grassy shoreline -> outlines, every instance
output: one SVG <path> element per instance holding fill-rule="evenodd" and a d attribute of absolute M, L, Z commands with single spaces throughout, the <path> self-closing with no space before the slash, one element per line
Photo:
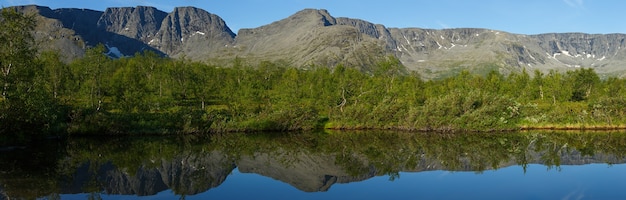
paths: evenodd
<path fill-rule="evenodd" d="M 344 130 L 348 131 L 375 130 L 388 130 L 403 131 L 412 132 L 429 133 L 452 132 L 508 132 L 523 131 L 546 130 L 573 131 L 609 131 L 626 130 L 626 125 L 594 125 L 590 126 L 578 125 L 558 125 L 554 124 L 552 125 L 530 126 L 521 126 L 514 128 L 509 128 L 501 129 L 503 128 L 481 129 L 460 129 L 438 128 L 417 128 L 409 127 L 411 128 L 403 127 L 344 127 L 346 126 L 338 127 L 330 127 L 324 128 L 327 130 Z"/>
<path fill-rule="evenodd" d="M 573 125 L 569 124 L 565 125 L 561 125 L 553 124 L 553 125 L 531 126 L 522 126 L 521 125 L 520 130 L 571 130 L 592 131 L 601 131 L 622 130 L 626 130 L 626 125 Z"/>

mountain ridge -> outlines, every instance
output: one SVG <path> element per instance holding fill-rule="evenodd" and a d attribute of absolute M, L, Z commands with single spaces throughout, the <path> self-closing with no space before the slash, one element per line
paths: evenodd
<path fill-rule="evenodd" d="M 326 9 L 304 9 L 285 18 L 259 27 L 240 29 L 236 35 L 219 16 L 195 7 L 177 7 L 170 14 L 148 6 L 108 8 L 104 11 L 64 8 L 53 10 L 47 7 L 30 5 L 16 7 L 20 11 L 26 13 L 36 13 L 39 21 L 43 21 L 36 31 L 40 38 L 49 38 L 52 33 L 65 32 L 64 36 L 50 39 L 51 47 L 59 47 L 68 58 L 80 57 L 80 50 L 99 43 L 119 49 L 122 54 L 117 56 L 131 55 L 144 50 L 151 50 L 170 57 L 185 57 L 195 61 L 226 60 L 237 58 L 245 58 L 252 61 L 283 61 L 295 67 L 305 67 L 313 65 L 331 67 L 341 64 L 369 71 L 381 60 L 391 55 L 395 57 L 410 71 L 417 71 L 426 78 L 436 78 L 449 76 L 464 70 L 481 74 L 495 69 L 502 73 L 539 70 L 545 72 L 552 70 L 565 71 L 582 67 L 593 67 L 600 75 L 625 77 L 626 69 L 622 67 L 626 64 L 626 34 L 547 33 L 532 35 L 517 34 L 488 29 L 475 28 L 435 29 L 411 28 L 390 28 L 363 20 L 344 17 L 333 17 Z M 44 26 L 47 24 L 63 24 L 62 28 Z"/>

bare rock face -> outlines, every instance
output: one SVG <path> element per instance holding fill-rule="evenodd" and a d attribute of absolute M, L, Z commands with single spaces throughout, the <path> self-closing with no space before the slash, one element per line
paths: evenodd
<path fill-rule="evenodd" d="M 589 53 L 593 58 L 593 55 L 616 55 L 622 48 L 626 47 L 625 44 L 626 35 L 622 34 L 595 34 L 573 33 L 551 33 L 531 36 L 539 41 L 539 45 L 550 53 L 562 53 L 567 52 L 571 55 L 582 55 L 586 58 Z"/>
<path fill-rule="evenodd" d="M 157 33 L 160 28 L 161 23 L 168 14 L 153 7 L 148 7 L 140 6 L 135 8 L 128 7 L 116 8 L 108 8 L 99 19 L 97 23 L 98 28 L 103 30 L 139 40 L 146 43 Z"/>
<path fill-rule="evenodd" d="M 384 41 L 386 50 L 388 51 L 396 48 L 396 42 L 391 35 L 388 29 L 383 25 L 379 24 L 375 24 L 362 20 L 358 19 L 344 18 L 337 18 L 337 24 L 342 25 L 346 25 L 355 27 L 358 31 L 373 38 Z"/>
<path fill-rule="evenodd" d="M 173 12 L 168 14 L 161 23 L 160 28 L 153 40 L 148 41 L 148 44 L 159 49 L 169 55 L 175 56 L 186 55 L 192 58 L 199 58 L 207 52 L 215 51 L 233 42 L 235 35 L 226 24 L 219 16 L 209 13 L 201 9 L 190 7 L 177 7 Z"/>
<path fill-rule="evenodd" d="M 207 53 L 221 48 L 225 45 L 232 43 L 235 34 L 227 27 L 225 22 L 218 16 L 197 8 L 189 7 L 182 7 L 176 8 L 169 14 L 152 7 L 144 7 L 140 6 L 135 8 L 110 8 L 105 11 L 100 18 L 97 24 L 99 29 L 113 34 L 108 41 L 109 46 L 115 46 L 125 52 L 129 52 L 124 55 L 131 55 L 136 52 L 152 48 L 166 55 L 175 57 L 185 55 L 193 59 L 200 59 L 200 55 L 207 55 Z M 141 44 L 130 46 L 126 45 L 130 41 L 139 41 Z M 141 49 L 133 48 L 140 45 Z"/>
<path fill-rule="evenodd" d="M 543 34 L 530 36 L 537 40 L 537 45 L 545 52 L 544 56 L 557 61 L 562 65 L 569 67 L 592 67 L 598 72 L 607 74 L 616 72 L 623 75 L 623 68 L 618 66 L 623 66 L 626 58 L 626 34 L 595 34 L 573 33 L 564 33 L 556 34 Z"/>
<path fill-rule="evenodd" d="M 62 23 L 64 28 L 75 31 L 75 36 L 84 39 L 84 44 L 80 47 L 83 48 L 90 46 L 94 46 L 101 42 L 106 35 L 103 31 L 97 28 L 97 22 L 102 15 L 102 11 L 97 11 L 85 9 L 63 8 L 53 10 L 54 15 L 50 16 L 43 15 L 50 19 L 54 19 L 58 20 Z"/>

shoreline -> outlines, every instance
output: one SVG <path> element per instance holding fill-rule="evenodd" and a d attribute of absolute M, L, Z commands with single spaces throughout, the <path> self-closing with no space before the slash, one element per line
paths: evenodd
<path fill-rule="evenodd" d="M 598 125 L 588 126 L 582 125 L 570 126 L 568 125 L 564 126 L 552 125 L 548 125 L 546 126 L 522 126 L 521 125 L 520 130 L 524 131 L 537 130 L 570 130 L 591 131 L 602 131 L 621 130 L 626 130 L 626 125 Z"/>
<path fill-rule="evenodd" d="M 513 128 L 505 128 L 497 129 L 499 128 L 487 129 L 466 129 L 468 130 L 449 128 L 423 128 L 391 127 L 382 128 L 372 127 L 325 127 L 324 130 L 349 131 L 377 130 L 391 130 L 412 132 L 429 133 L 450 133 L 473 132 L 483 132 L 487 133 L 500 132 L 531 131 L 537 130 L 538 131 L 552 130 L 559 131 L 609 131 L 626 130 L 626 125 L 594 125 L 590 126 L 580 125 L 545 125 L 543 126 L 520 126 Z"/>

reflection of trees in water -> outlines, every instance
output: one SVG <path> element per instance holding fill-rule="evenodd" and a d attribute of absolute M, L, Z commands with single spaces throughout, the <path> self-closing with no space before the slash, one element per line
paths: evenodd
<path fill-rule="evenodd" d="M 550 168 L 562 165 L 573 165 L 593 163 L 624 163 L 626 155 L 626 133 L 600 133 L 561 132 L 435 134 L 394 132 L 363 132 L 300 133 L 278 134 L 225 134 L 209 138 L 169 137 L 161 138 L 71 139 L 59 156 L 49 158 L 48 164 L 52 170 L 21 179 L 15 178 L 31 172 L 22 170 L 0 175 L 5 185 L 4 192 L 9 196 L 38 197 L 56 193 L 79 193 L 104 191 L 111 194 L 152 195 L 169 188 L 178 195 L 187 195 L 200 193 L 221 185 L 236 166 L 242 173 L 255 173 L 287 183 L 300 190 L 310 192 L 328 190 L 334 183 L 346 183 L 365 180 L 375 176 L 389 175 L 391 179 L 398 178 L 400 172 L 414 172 L 434 170 L 467 171 L 481 171 L 514 165 L 543 164 Z M 44 182 L 48 184 L 40 187 L 49 189 L 29 193 L 15 188 L 31 182 Z M 11 172 L 9 168 L 3 167 L 1 172 Z M 11 176 L 15 179 L 5 179 Z"/>
<path fill-rule="evenodd" d="M 85 190 L 85 183 L 96 183 L 95 187 L 91 191 L 99 191 L 103 189 L 110 194 L 153 195 L 170 188 L 175 194 L 196 194 L 218 186 L 222 183 L 235 166 L 231 161 L 218 152 L 208 150 L 199 145 L 193 145 L 183 138 L 153 138 L 149 140 L 138 138 L 131 140 L 125 139 L 111 140 L 102 145 L 92 140 L 82 140 L 71 142 L 76 151 L 70 150 L 69 155 L 74 158 L 66 160 L 75 163 L 62 163 L 72 168 L 78 166 L 75 174 L 67 174 L 67 184 L 79 187 L 69 187 L 67 193 L 77 193 Z M 88 168 L 88 170 L 79 170 L 82 168 Z M 91 151 L 83 151 L 87 149 Z"/>

